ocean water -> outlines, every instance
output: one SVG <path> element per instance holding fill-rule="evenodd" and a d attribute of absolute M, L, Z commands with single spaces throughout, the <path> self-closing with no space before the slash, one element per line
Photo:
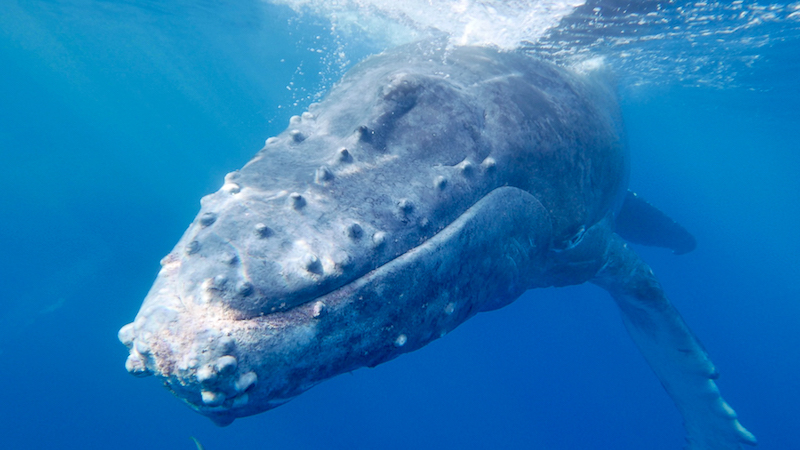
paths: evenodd
<path fill-rule="evenodd" d="M 194 449 L 194 436 L 208 449 L 512 449 L 678 449 L 684 436 L 679 414 L 626 334 L 614 304 L 603 290 L 590 285 L 532 291 L 504 309 L 479 315 L 430 346 L 373 369 L 362 369 L 329 380 L 281 407 L 220 429 L 182 404 L 153 379 L 135 379 L 123 369 L 127 351 L 116 339 L 118 329 L 133 319 L 165 256 L 197 213 L 201 196 L 219 189 L 224 174 L 243 165 L 271 136 L 285 129 L 289 118 L 320 97 L 352 63 L 394 44 L 446 32 L 454 43 L 520 47 L 577 67 L 601 60 L 615 69 L 632 158 L 631 187 L 689 229 L 699 241 L 696 251 L 679 257 L 660 249 L 637 247 L 720 370 L 719 388 L 763 449 L 800 449 L 800 263 L 800 180 L 800 4 L 750 2 L 532 2 L 234 1 L 0 1 L 0 316 L 0 449 Z"/>

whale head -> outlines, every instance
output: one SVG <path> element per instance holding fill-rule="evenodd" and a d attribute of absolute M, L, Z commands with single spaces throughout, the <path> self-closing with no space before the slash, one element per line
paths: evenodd
<path fill-rule="evenodd" d="M 611 128 L 603 117 L 580 132 L 563 133 L 569 118 L 548 98 L 562 91 L 573 96 L 580 85 L 561 80 L 561 71 L 522 55 L 504 54 L 483 47 L 447 51 L 415 47 L 370 58 L 347 74 L 322 102 L 291 118 L 287 130 L 266 141 L 266 146 L 243 168 L 227 175 L 220 190 L 202 199 L 200 212 L 172 251 L 162 261 L 162 267 L 134 322 L 121 328 L 119 338 L 130 349 L 125 368 L 136 376 L 156 375 L 179 398 L 220 425 L 280 405 L 324 379 L 359 367 L 374 366 L 437 339 L 477 312 L 506 304 L 541 279 L 542 259 L 551 242 L 567 241 L 586 225 L 598 221 L 618 186 L 608 185 L 595 211 L 578 204 L 574 194 L 551 195 L 566 172 L 586 170 L 578 163 L 553 157 L 558 146 L 585 145 L 582 133 L 593 133 L 593 146 L 605 139 L 617 146 L 615 133 L 595 134 Z M 566 211 L 563 217 L 552 217 L 548 194 Z M 622 166 L 616 159 L 594 169 L 610 172 Z M 546 163 L 565 166 L 554 173 Z M 550 142 L 547 135 L 566 135 Z"/>

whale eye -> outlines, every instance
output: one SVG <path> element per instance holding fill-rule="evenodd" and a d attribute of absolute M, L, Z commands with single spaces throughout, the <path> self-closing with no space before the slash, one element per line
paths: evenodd
<path fill-rule="evenodd" d="M 585 235 L 586 230 L 584 226 L 581 226 L 573 237 L 569 239 L 566 243 L 566 249 L 571 249 L 575 247 L 580 244 L 583 239 Z"/>

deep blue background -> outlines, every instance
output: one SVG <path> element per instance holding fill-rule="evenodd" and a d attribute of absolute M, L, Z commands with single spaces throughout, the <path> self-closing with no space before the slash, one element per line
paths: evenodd
<path fill-rule="evenodd" d="M 243 165 L 269 137 L 285 128 L 289 116 L 301 111 L 333 72 L 309 49 L 336 45 L 325 25 L 258 1 L 142 2 L 19 2 L 11 0 L 0 3 L 0 382 L 0 449 L 192 449 L 191 434 L 208 449 L 305 448 L 413 448 L 678 449 L 684 440 L 679 415 L 625 333 L 613 303 L 600 288 L 585 286 L 530 292 L 506 309 L 478 316 L 442 340 L 373 370 L 364 369 L 330 380 L 280 408 L 219 429 L 175 399 L 153 379 L 137 380 L 124 371 L 126 349 L 115 339 L 118 328 L 132 320 L 158 269 L 158 259 L 167 254 L 199 209 L 199 198 L 219 188 L 224 174 Z M 764 58 L 746 77 L 750 87 L 719 90 L 667 86 L 623 89 L 622 105 L 632 152 L 632 187 L 691 230 L 700 242 L 697 251 L 679 258 L 659 249 L 639 248 L 722 372 L 721 391 L 766 450 L 800 448 L 800 356 L 800 266 L 798 262 L 800 88 L 796 83 L 800 54 L 796 41 L 763 48 Z M 353 48 L 350 55 L 355 61 L 370 49 Z"/>

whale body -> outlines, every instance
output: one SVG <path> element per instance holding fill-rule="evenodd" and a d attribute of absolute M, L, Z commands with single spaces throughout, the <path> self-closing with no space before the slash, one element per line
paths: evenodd
<path fill-rule="evenodd" d="M 220 425 L 276 407 L 326 379 L 362 367 L 373 367 L 442 337 L 476 313 L 506 306 L 528 289 L 592 282 L 608 290 L 618 305 L 628 331 L 684 417 L 689 449 L 735 448 L 756 442 L 721 396 L 714 381 L 718 374 L 705 351 L 669 302 L 650 268 L 627 246 L 624 239 L 668 247 L 680 254 L 693 249 L 695 240 L 684 229 L 627 189 L 628 156 L 614 92 L 594 74 L 578 74 L 526 54 L 478 47 L 443 48 L 419 42 L 373 56 L 353 68 L 320 103 L 290 120 L 289 129 L 271 139 L 242 169 L 228 174 L 220 190 L 202 199 L 200 213 L 167 257 L 134 322 L 121 328 L 119 338 L 130 349 L 125 368 L 136 376 L 155 375 L 179 398 Z"/>

